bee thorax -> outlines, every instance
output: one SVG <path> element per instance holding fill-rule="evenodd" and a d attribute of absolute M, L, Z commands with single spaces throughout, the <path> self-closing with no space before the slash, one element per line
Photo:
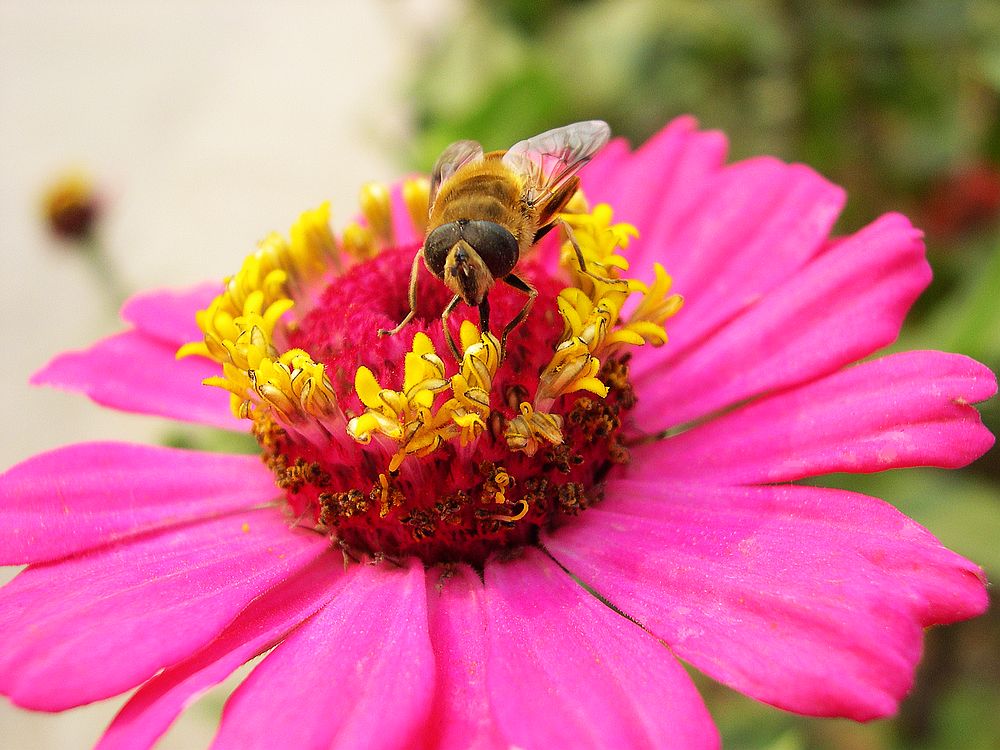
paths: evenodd
<path fill-rule="evenodd" d="M 446 260 L 444 271 L 444 282 L 455 294 L 459 296 L 469 305 L 476 306 L 482 302 L 493 283 L 494 279 L 485 262 L 469 243 L 461 240 L 451 248 Z"/>

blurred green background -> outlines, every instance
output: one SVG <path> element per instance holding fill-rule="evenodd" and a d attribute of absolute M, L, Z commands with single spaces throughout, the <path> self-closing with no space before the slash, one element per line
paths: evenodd
<path fill-rule="evenodd" d="M 417 136 L 398 146 L 411 167 L 427 170 L 444 146 L 459 138 L 476 138 L 492 149 L 573 120 L 601 117 L 637 145 L 677 114 L 694 113 L 705 127 L 723 129 L 730 139 L 732 159 L 764 153 L 807 163 L 848 189 L 849 203 L 837 230 L 849 233 L 887 210 L 903 210 L 924 230 L 936 279 L 910 316 L 897 347 L 962 351 L 1000 370 L 1000 3 L 995 0 L 884 2 L 685 0 L 507 0 L 469 3 L 458 24 L 430 33 L 408 83 L 408 104 L 415 112 Z M 1000 747 L 1000 620 L 996 609 L 975 621 L 930 631 L 916 686 L 895 720 L 870 724 L 800 718 L 759 705 L 705 680 L 698 680 L 722 730 L 725 748 L 804 749 L 960 748 L 985 750 Z M 963 472 L 912 470 L 863 477 L 837 476 L 832 483 L 888 499 L 951 546 L 982 564 L 994 582 L 1000 578 L 1000 453 L 995 451 Z M 1000 404 L 996 398 L 982 410 L 994 433 L 1000 431 Z"/>

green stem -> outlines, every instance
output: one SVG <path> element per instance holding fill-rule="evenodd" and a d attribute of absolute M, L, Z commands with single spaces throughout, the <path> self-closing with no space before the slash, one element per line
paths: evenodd
<path fill-rule="evenodd" d="M 110 255 L 106 251 L 103 243 L 96 233 L 92 232 L 80 239 L 80 247 L 89 267 L 96 278 L 104 294 L 116 312 L 121 305 L 130 294 L 127 286 L 123 282 Z"/>

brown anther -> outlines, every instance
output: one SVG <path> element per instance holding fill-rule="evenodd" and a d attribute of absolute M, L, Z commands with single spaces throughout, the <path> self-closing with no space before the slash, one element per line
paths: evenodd
<path fill-rule="evenodd" d="M 569 474 L 573 467 L 578 466 L 583 463 L 584 459 L 581 455 L 574 453 L 565 443 L 551 447 L 544 455 L 544 460 L 543 469 L 547 471 L 554 469 L 564 474 Z"/>
<path fill-rule="evenodd" d="M 583 397 L 578 399 L 567 418 L 568 422 L 578 428 L 587 438 L 588 444 L 600 440 L 604 440 L 617 431 L 620 426 L 620 421 L 617 416 L 618 412 L 618 405 L 611 404 L 604 400 L 593 399 L 588 397 Z"/>
<path fill-rule="evenodd" d="M 608 359 L 602 366 L 598 377 L 607 385 L 610 391 L 614 393 L 615 400 L 619 407 L 626 410 L 632 409 L 636 403 L 636 396 L 629 378 L 629 368 L 628 363 L 631 357 L 630 352 L 620 357 Z"/>
<path fill-rule="evenodd" d="M 252 428 L 252 433 L 263 451 L 264 456 L 280 452 L 284 443 L 287 439 L 287 433 L 274 420 L 269 417 L 267 410 L 260 410 L 254 417 Z"/>
<path fill-rule="evenodd" d="M 405 497 L 401 491 L 392 484 L 390 477 L 385 474 L 379 474 L 379 483 L 373 486 L 369 494 L 369 498 L 374 502 L 378 503 L 380 517 L 385 518 L 393 508 L 401 506 L 405 503 Z"/>
<path fill-rule="evenodd" d="M 360 490 L 352 489 L 347 491 L 334 493 L 321 493 L 318 497 L 321 504 L 320 523 L 327 526 L 335 526 L 339 518 L 349 518 L 366 513 L 372 505 L 370 501 Z"/>
<path fill-rule="evenodd" d="M 420 540 L 434 536 L 437 529 L 437 520 L 431 512 L 421 509 L 415 509 L 407 515 L 400 519 L 402 523 L 408 526 L 415 540 Z"/>
<path fill-rule="evenodd" d="M 529 394 L 528 390 L 523 386 L 519 384 L 515 384 L 506 389 L 504 395 L 504 400 L 508 408 L 513 412 L 518 413 L 520 403 L 528 400 Z"/>
<path fill-rule="evenodd" d="M 300 457 L 296 459 L 292 465 L 287 465 L 287 458 L 279 454 L 275 457 L 276 465 L 271 467 L 276 475 L 276 483 L 278 487 L 292 493 L 299 492 L 306 483 L 321 489 L 330 485 L 330 476 L 321 466 L 318 462 L 307 462 Z"/>
<path fill-rule="evenodd" d="M 469 504 L 470 500 L 467 493 L 463 490 L 461 490 L 445 497 L 440 500 L 435 504 L 434 509 L 441 521 L 453 525 L 461 524 L 462 520 L 461 515 L 461 511 L 463 507 Z"/>
<path fill-rule="evenodd" d="M 592 502 L 587 496 L 584 488 L 582 484 L 574 482 L 563 484 L 559 489 L 557 499 L 561 512 L 571 515 L 576 515 L 583 510 L 590 506 Z"/>
<path fill-rule="evenodd" d="M 609 458 L 612 463 L 619 465 L 628 465 L 631 461 L 631 457 L 629 449 L 617 434 L 614 439 L 610 442 L 608 447 L 609 451 Z"/>

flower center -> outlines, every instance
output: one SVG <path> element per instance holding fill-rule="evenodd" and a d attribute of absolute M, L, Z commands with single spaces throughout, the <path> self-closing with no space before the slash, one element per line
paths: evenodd
<path fill-rule="evenodd" d="M 222 363 L 223 376 L 205 381 L 231 391 L 234 412 L 253 421 L 253 431 L 296 522 L 328 535 L 349 559 L 419 557 L 428 564 L 461 560 L 480 567 L 488 556 L 535 542 L 540 529 L 555 528 L 601 499 L 603 479 L 612 466 L 629 462 L 621 430 L 636 400 L 629 381 L 626 345 L 661 344 L 667 339 L 661 324 L 681 305 L 661 267 L 652 286 L 619 276 L 629 266 L 617 251 L 628 243 L 631 227 L 610 224 L 610 208 L 565 214 L 567 239 L 562 248 L 555 240 L 518 262 L 517 273 L 539 291 L 536 305 L 502 348 L 497 336 L 476 327 L 477 311 L 462 304 L 448 320 L 451 339 L 461 342 L 459 363 L 451 356 L 440 317 L 452 294 L 439 279 L 420 269 L 416 315 L 398 335 L 381 335 L 406 315 L 409 271 L 419 244 L 395 246 L 386 190 L 365 193 L 366 224 L 349 227 L 338 242 L 328 228 L 326 207 L 305 214 L 293 228 L 291 244 L 273 234 L 227 283 L 225 291 L 198 318 L 206 340 L 185 347 L 180 354 L 204 354 Z M 517 316 L 524 303 L 523 293 L 498 282 L 489 293 L 493 327 L 501 328 Z M 412 216 L 419 217 L 427 195 L 411 183 L 404 192 Z M 621 317 L 622 306 L 632 293 L 641 298 L 626 320 Z"/>

